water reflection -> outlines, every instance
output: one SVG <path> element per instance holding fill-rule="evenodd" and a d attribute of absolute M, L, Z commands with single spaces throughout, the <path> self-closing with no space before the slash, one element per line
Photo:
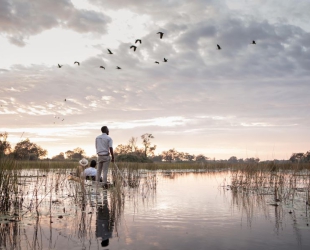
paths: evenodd
<path fill-rule="evenodd" d="M 291 225 L 292 232 L 294 236 L 291 240 L 295 240 L 299 248 L 302 248 L 303 244 L 309 245 L 308 241 L 304 242 L 306 239 L 304 234 L 306 229 L 308 232 L 308 207 L 306 201 L 307 198 L 306 193 L 299 193 L 299 199 L 296 199 L 296 193 L 295 197 L 287 200 L 281 200 L 276 198 L 275 193 L 271 192 L 263 192 L 261 187 L 256 189 L 238 188 L 234 188 L 230 187 L 223 190 L 230 193 L 232 200 L 231 199 L 232 207 L 238 208 L 241 212 L 241 216 L 247 218 L 247 226 L 251 227 L 253 224 L 257 223 L 257 215 L 262 213 L 266 221 L 273 223 L 274 227 L 273 231 L 279 238 L 284 231 L 288 231 L 287 224 Z"/>
<path fill-rule="evenodd" d="M 4 248 L 5 249 L 18 249 L 18 242 L 17 238 L 20 233 L 20 228 L 17 222 L 13 223 L 3 223 L 3 221 L 0 225 L 0 249 Z"/>
<path fill-rule="evenodd" d="M 120 190 L 118 186 L 107 190 L 101 189 L 97 193 L 94 187 L 89 183 L 70 182 L 63 178 L 47 172 L 46 177 L 27 177 L 27 186 L 23 186 L 23 203 L 17 210 L 5 215 L 0 215 L 0 249 L 98 249 L 102 247 L 112 249 L 218 249 L 249 249 L 250 245 L 252 250 L 265 248 L 300 249 L 310 247 L 307 206 L 304 202 L 304 193 L 300 192 L 295 194 L 295 200 L 282 201 L 275 204 L 273 194 L 269 192 L 257 192 L 252 188 L 231 188 L 231 172 L 213 172 L 201 173 L 169 171 L 156 176 L 158 184 L 156 190 L 151 178 L 143 180 L 148 176 L 147 172 L 140 180 L 140 186 L 136 188 L 130 187 Z M 29 182 L 31 178 L 35 178 L 33 182 Z"/>
<path fill-rule="evenodd" d="M 112 234 L 114 226 L 114 222 L 113 215 L 111 217 L 110 214 L 109 206 L 108 201 L 107 192 L 105 189 L 103 192 L 103 197 L 102 204 L 98 206 L 97 210 L 96 225 L 96 236 L 97 238 L 101 238 L 101 247 L 105 247 L 109 245 L 109 240 L 112 236 Z"/>

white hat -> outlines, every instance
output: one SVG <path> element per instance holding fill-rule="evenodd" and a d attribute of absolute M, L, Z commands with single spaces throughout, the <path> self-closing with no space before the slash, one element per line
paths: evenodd
<path fill-rule="evenodd" d="M 88 165 L 88 160 L 84 158 L 80 160 L 79 163 L 80 165 L 84 167 Z"/>

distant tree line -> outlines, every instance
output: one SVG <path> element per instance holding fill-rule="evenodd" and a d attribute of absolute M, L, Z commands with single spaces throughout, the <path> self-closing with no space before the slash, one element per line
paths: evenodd
<path fill-rule="evenodd" d="M 260 160 L 257 156 L 256 158 L 252 157 L 244 159 L 242 158 L 239 159 L 235 156 L 230 157 L 227 161 L 229 163 L 256 163 L 260 162 Z"/>
<path fill-rule="evenodd" d="M 152 144 L 153 135 L 149 133 L 141 134 L 142 146 L 138 147 L 138 138 L 132 137 L 129 140 L 127 144 L 119 144 L 114 150 L 115 160 L 119 162 L 194 162 L 216 161 L 232 163 L 259 163 L 261 159 L 252 157 L 244 159 L 242 158 L 238 159 L 236 156 L 232 156 L 227 160 L 218 160 L 212 159 L 202 154 L 195 155 L 184 152 L 180 152 L 173 148 L 156 155 L 155 156 L 156 145 Z M 14 159 L 21 160 L 37 160 L 47 156 L 48 151 L 33 143 L 27 138 L 17 143 L 13 150 L 9 141 L 7 141 L 8 133 L 4 133 L 0 133 L 0 155 L 12 156 Z M 82 148 L 79 147 L 65 152 L 60 152 L 59 154 L 52 157 L 52 160 L 58 161 L 65 160 L 79 160 L 83 158 L 97 158 L 96 154 L 90 157 L 87 157 L 85 152 Z M 305 153 L 293 153 L 288 161 L 295 163 L 310 163 L 310 150 Z"/>
<path fill-rule="evenodd" d="M 191 162 L 196 161 L 203 162 L 208 160 L 209 158 L 201 154 L 195 155 L 183 152 L 180 152 L 173 148 L 166 151 L 162 151 L 162 153 L 157 155 L 154 154 L 156 147 L 151 141 L 154 137 L 151 133 L 146 133 L 141 135 L 142 143 L 142 147 L 139 148 L 137 145 L 138 138 L 132 137 L 129 139 L 128 143 L 124 145 L 122 144 L 117 146 L 114 151 L 116 157 L 116 161 L 137 162 L 159 162 L 163 161 L 168 162 L 174 162 L 189 161 Z"/>
<path fill-rule="evenodd" d="M 7 140 L 8 136 L 7 132 L 3 133 L 0 133 L 0 156 L 8 156 L 12 157 L 17 160 L 36 160 L 41 159 L 47 156 L 48 151 L 44 149 L 38 145 L 32 142 L 28 138 L 23 140 L 22 140 L 16 144 L 14 148 L 12 148 L 11 143 Z M 66 160 L 64 159 L 73 160 L 79 160 L 86 156 L 85 151 L 78 147 L 74 149 L 66 151 L 65 153 L 62 152 L 57 155 L 52 157 L 52 160 Z"/>
<path fill-rule="evenodd" d="M 72 150 L 69 150 L 64 153 L 62 152 L 57 155 L 52 157 L 52 160 L 55 160 L 59 161 L 67 159 L 70 160 L 81 160 L 83 158 L 89 158 L 86 155 L 85 151 L 82 148 L 78 147 Z"/>
<path fill-rule="evenodd" d="M 289 160 L 292 162 L 297 163 L 309 163 L 310 161 L 310 151 L 305 152 L 307 153 L 293 153 L 290 158 Z"/>
<path fill-rule="evenodd" d="M 10 156 L 17 160 L 36 160 L 46 156 L 48 152 L 48 151 L 42 148 L 38 145 L 34 143 L 30 142 L 28 138 L 23 140 L 19 142 L 15 145 L 14 150 L 11 146 L 11 144 L 7 141 L 8 133 L 4 132 L 6 133 L 0 133 L 0 155 L 3 155 Z"/>

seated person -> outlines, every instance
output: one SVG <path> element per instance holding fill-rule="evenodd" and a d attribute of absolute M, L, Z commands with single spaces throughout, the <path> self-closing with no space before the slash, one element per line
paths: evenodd
<path fill-rule="evenodd" d="M 79 166 L 77 168 L 76 175 L 77 177 L 81 177 L 82 176 L 84 171 L 88 164 L 88 160 L 84 158 L 79 161 Z"/>
<path fill-rule="evenodd" d="M 85 169 L 83 174 L 86 180 L 91 180 L 95 181 L 96 179 L 97 169 L 95 168 L 96 166 L 96 161 L 94 160 L 92 160 L 90 164 L 90 167 L 89 167 Z"/>

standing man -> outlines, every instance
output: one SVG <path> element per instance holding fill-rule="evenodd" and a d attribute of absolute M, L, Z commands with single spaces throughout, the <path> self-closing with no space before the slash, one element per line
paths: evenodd
<path fill-rule="evenodd" d="M 102 171 L 103 171 L 103 180 L 102 178 L 103 187 L 107 188 L 108 187 L 107 182 L 107 177 L 108 169 L 110 161 L 110 153 L 111 155 L 111 161 L 114 162 L 113 144 L 113 140 L 112 139 L 109 135 L 109 130 L 107 126 L 103 126 L 101 129 L 102 134 L 96 137 L 96 141 L 95 142 L 96 146 L 96 150 L 98 157 L 98 168 L 96 178 L 97 184 L 99 183 Z"/>

